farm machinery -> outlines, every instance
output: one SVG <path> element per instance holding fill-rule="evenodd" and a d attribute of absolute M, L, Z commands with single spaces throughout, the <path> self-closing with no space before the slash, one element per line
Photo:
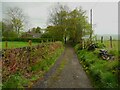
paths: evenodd
<path fill-rule="evenodd" d="M 103 49 L 100 49 L 99 52 L 99 57 L 100 57 L 104 60 L 113 60 L 114 58 L 114 56 L 110 54 L 108 54 L 107 50 Z"/>
<path fill-rule="evenodd" d="M 114 56 L 113 55 L 108 53 L 108 51 L 104 49 L 100 49 L 98 53 L 98 57 L 102 58 L 104 60 L 113 60 L 114 58 Z M 89 51 L 93 51 L 97 48 L 100 48 L 96 42 L 96 44 L 92 43 L 94 44 L 90 44 L 87 49 Z M 103 47 L 105 47 L 104 44 Z"/>

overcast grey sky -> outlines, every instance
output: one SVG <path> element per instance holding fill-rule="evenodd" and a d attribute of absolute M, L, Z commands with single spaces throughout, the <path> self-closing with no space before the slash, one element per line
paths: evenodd
<path fill-rule="evenodd" d="M 94 30 L 95 34 L 117 34 L 118 32 L 118 3 L 116 2 L 63 2 L 61 3 L 67 5 L 71 8 L 69 9 L 73 9 L 80 6 L 85 10 L 88 12 L 86 14 L 89 18 L 89 11 L 92 7 L 93 11 L 93 22 Z M 2 8 L 3 16 L 4 18 L 4 13 L 6 8 L 10 7 L 14 7 L 16 6 L 22 8 L 25 13 L 29 18 L 30 28 L 33 27 L 39 26 L 43 28 L 45 28 L 47 25 L 47 20 L 49 15 L 49 11 L 52 6 L 53 8 L 56 3 L 57 2 L 2 2 Z"/>

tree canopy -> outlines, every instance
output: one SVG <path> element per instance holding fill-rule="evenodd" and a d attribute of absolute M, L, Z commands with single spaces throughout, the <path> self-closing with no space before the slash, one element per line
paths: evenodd
<path fill-rule="evenodd" d="M 66 40 L 68 40 L 68 39 L 73 41 L 75 43 L 81 42 L 79 43 L 82 44 L 82 37 L 86 35 L 91 35 L 89 34 L 93 32 L 91 26 L 87 20 L 86 12 L 80 7 L 78 8 L 76 8 L 72 10 L 69 9 L 68 6 L 60 5 L 60 3 L 57 7 L 53 8 L 51 12 L 50 13 L 49 22 L 50 26 L 48 28 L 47 26 L 46 33 L 50 35 L 48 36 L 54 38 L 59 38 L 63 40 L 66 44 Z"/>

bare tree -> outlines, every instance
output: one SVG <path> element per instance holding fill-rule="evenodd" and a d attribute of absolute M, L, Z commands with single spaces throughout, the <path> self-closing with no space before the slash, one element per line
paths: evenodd
<path fill-rule="evenodd" d="M 22 9 L 18 7 L 12 7 L 14 8 L 10 7 L 9 7 L 6 12 L 7 13 L 5 13 L 7 17 L 5 19 L 7 22 L 8 23 L 12 25 L 13 30 L 17 32 L 19 34 L 21 29 L 22 31 L 23 29 L 23 28 L 26 22 L 26 17 Z"/>

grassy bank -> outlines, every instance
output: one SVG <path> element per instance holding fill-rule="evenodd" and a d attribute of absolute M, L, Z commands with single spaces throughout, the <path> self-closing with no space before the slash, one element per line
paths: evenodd
<path fill-rule="evenodd" d="M 98 57 L 99 49 L 97 49 L 94 51 L 88 51 L 84 49 L 85 50 L 79 50 L 79 45 L 76 45 L 75 48 L 75 50 L 78 56 L 79 60 L 79 61 L 82 65 L 87 74 L 90 76 L 94 87 L 97 88 L 114 88 L 118 87 L 118 57 L 117 59 L 118 54 L 117 51 L 113 50 L 112 50 L 108 52 L 115 55 L 115 60 L 108 61 L 106 60 L 102 60 L 102 59 Z"/>

